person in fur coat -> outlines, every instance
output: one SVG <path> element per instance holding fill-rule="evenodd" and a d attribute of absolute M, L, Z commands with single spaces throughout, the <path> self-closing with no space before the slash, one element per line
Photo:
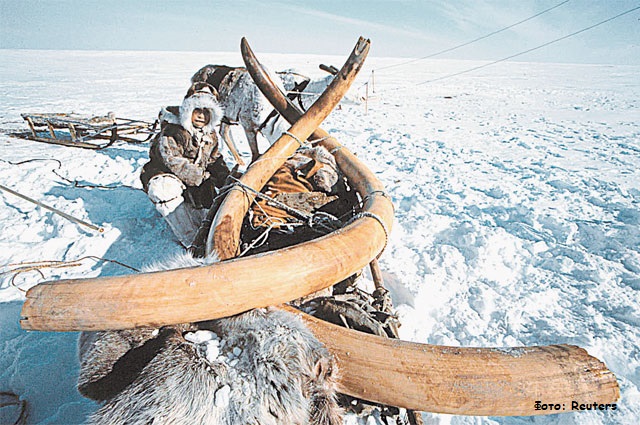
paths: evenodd
<path fill-rule="evenodd" d="M 143 168 L 141 175 L 143 186 L 149 197 L 183 245 L 189 248 L 200 225 L 219 187 L 223 186 L 229 172 L 225 162 L 219 151 L 216 127 L 220 122 L 222 112 L 217 100 L 217 91 L 206 83 L 198 83 L 191 86 L 178 110 L 171 111 L 167 108 L 161 111 L 162 130 L 152 141 L 149 156 L 150 160 Z"/>
<path fill-rule="evenodd" d="M 89 419 L 88 423 L 94 425 L 200 424 L 309 425 L 337 425 L 342 423 L 342 412 L 336 400 L 335 378 L 337 373 L 333 357 L 294 314 L 270 308 L 253 310 L 237 316 L 205 322 L 168 326 L 157 329 L 146 328 L 116 331 L 82 332 L 79 342 L 80 372 L 77 386 L 81 394 L 103 404 Z M 205 264 L 206 260 L 193 258 L 186 254 L 155 269 L 171 269 Z"/>

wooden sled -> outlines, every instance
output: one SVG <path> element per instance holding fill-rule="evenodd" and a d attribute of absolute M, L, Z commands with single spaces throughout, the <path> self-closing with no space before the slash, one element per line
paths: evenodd
<path fill-rule="evenodd" d="M 42 283 L 30 289 L 22 311 L 24 329 L 64 331 L 114 329 L 123 329 L 144 326 L 156 326 L 201 321 L 234 315 L 255 308 L 281 304 L 318 291 L 346 278 L 365 267 L 382 249 L 387 241 L 384 227 L 391 229 L 393 208 L 389 200 L 382 196 L 374 196 L 384 188 L 369 171 L 354 157 L 353 169 L 370 178 L 369 191 L 371 195 L 363 208 L 371 217 L 363 217 L 334 233 L 302 244 L 267 253 L 220 262 L 209 266 L 132 275 L 103 277 L 91 279 L 73 279 Z M 367 53 L 369 44 L 362 39 L 343 68 L 342 78 L 336 80 L 291 130 L 278 141 L 243 175 L 242 182 L 253 184 L 249 179 L 257 178 L 264 184 L 279 165 L 275 161 L 284 161 L 283 150 L 295 151 L 298 146 L 296 140 L 305 140 L 339 101 L 355 77 Z M 227 213 L 236 214 L 225 207 L 218 212 L 216 220 L 225 230 L 228 222 L 230 228 L 235 228 L 237 221 L 225 218 Z M 224 244 L 222 240 L 217 248 L 221 256 L 228 258 L 235 256 L 238 243 Z M 256 166 L 269 167 L 271 174 L 264 176 Z M 298 267 L 301 258 L 305 258 L 305 267 Z M 212 236 L 222 227 L 214 225 Z M 358 245 L 358 250 L 348 250 L 352 244 Z M 226 206 L 231 206 L 233 202 L 225 202 Z"/>
<path fill-rule="evenodd" d="M 349 225 L 326 236 L 295 246 L 243 258 L 231 259 L 209 266 L 134 275 L 49 282 L 30 288 L 22 312 L 24 329 L 69 331 L 119 329 L 141 326 L 157 326 L 213 319 L 243 312 L 253 308 L 281 304 L 330 286 L 363 268 L 377 256 L 384 247 L 393 220 L 393 209 L 380 182 L 354 155 L 331 137 L 322 142 L 334 148 L 336 162 L 363 200 L 362 214 Z M 559 411 L 536 409 L 536 402 L 560 404 L 570 411 L 572 402 L 611 404 L 619 398 L 619 391 L 615 377 L 601 362 L 575 346 L 522 347 L 509 349 L 445 347 L 387 339 L 328 324 L 296 310 L 290 310 L 300 315 L 314 333 L 337 358 L 341 372 L 340 391 L 370 401 L 416 410 L 467 415 L 531 415 L 555 413 Z M 282 163 L 316 128 L 340 99 L 362 65 L 370 43 L 361 39 L 335 80 L 312 108 L 299 119 L 292 117 L 293 127 L 264 154 L 261 161 L 254 163 L 240 180 L 249 187 L 259 190 Z M 207 245 L 226 259 L 237 255 L 240 223 L 249 205 L 244 191 L 225 200 L 214 221 Z M 253 73 L 260 75 L 258 64 L 253 56 Z M 242 52 L 250 52 L 245 40 Z M 318 129 L 314 137 L 327 134 Z"/>
<path fill-rule="evenodd" d="M 149 140 L 155 133 L 155 123 L 149 123 L 142 121 L 116 117 L 111 113 L 105 116 L 97 116 L 93 117 L 75 114 L 59 113 L 25 113 L 21 115 L 28 125 L 31 132 L 12 134 L 15 136 L 46 143 L 89 149 L 103 149 L 120 140 L 132 143 L 141 143 Z M 95 140 L 109 140 L 105 143 L 96 143 Z"/>

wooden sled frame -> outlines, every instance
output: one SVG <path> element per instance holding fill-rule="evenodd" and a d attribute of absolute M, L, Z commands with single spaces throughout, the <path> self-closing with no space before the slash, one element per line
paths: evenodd
<path fill-rule="evenodd" d="M 30 133 L 13 135 L 41 142 L 88 149 L 103 149 L 120 140 L 132 143 L 142 143 L 148 141 L 155 133 L 156 123 L 149 123 L 142 121 L 125 118 L 118 118 L 111 114 L 104 116 L 96 116 L 92 117 L 75 114 L 59 113 L 25 113 L 20 114 L 29 126 Z M 91 143 L 90 140 L 106 140 L 110 141 L 102 144 Z"/>
<path fill-rule="evenodd" d="M 151 326 L 209 319 L 235 314 L 256 307 L 279 304 L 329 286 L 367 265 L 383 248 L 387 236 L 379 220 L 363 216 L 342 230 L 307 243 L 264 254 L 226 261 L 211 266 L 127 276 L 66 280 L 39 285 L 29 290 L 22 314 L 24 329 L 57 330 L 94 330 L 141 326 Z M 619 392 L 615 376 L 598 360 L 588 355 L 584 349 L 568 345 L 503 349 L 445 347 L 382 338 L 331 325 L 292 309 L 301 316 L 313 332 L 337 358 L 341 372 L 340 389 L 344 393 L 372 401 L 416 410 L 467 415 L 529 415 L 559 413 L 551 410 L 536 410 L 536 401 L 562 405 L 570 412 L 571 402 L 610 404 L 618 400 Z M 374 175 L 356 159 L 352 161 L 346 147 L 336 150 L 336 161 L 361 195 L 369 193 L 364 206 L 390 227 L 392 208 L 386 197 L 374 195 L 383 188 Z M 227 229 L 235 229 L 237 213 L 227 210 L 237 204 L 230 203 L 220 214 L 228 218 L 216 222 Z M 309 123 L 292 127 L 293 138 L 302 138 L 293 130 L 308 129 Z M 222 251 L 233 257 L 237 247 L 231 244 Z M 218 248 L 213 232 L 211 247 Z M 292 141 L 286 141 L 274 149 L 281 149 Z M 335 88 L 327 90 L 330 97 L 335 95 Z"/>

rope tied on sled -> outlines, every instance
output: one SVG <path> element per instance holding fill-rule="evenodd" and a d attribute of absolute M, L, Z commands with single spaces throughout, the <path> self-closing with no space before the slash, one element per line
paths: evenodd
<path fill-rule="evenodd" d="M 311 214 L 301 211 L 271 197 L 244 184 L 239 180 L 233 177 L 231 177 L 235 182 L 232 186 L 231 190 L 237 188 L 245 193 L 252 193 L 255 197 L 266 201 L 290 214 L 295 217 L 306 222 L 310 228 L 314 228 L 317 229 L 319 227 L 328 232 L 326 233 L 333 231 L 342 226 L 341 221 L 331 214 L 323 212 L 318 212 Z"/>
<path fill-rule="evenodd" d="M 380 258 L 380 257 L 386 248 L 388 244 L 389 236 L 389 231 L 387 227 L 382 218 L 378 215 L 374 213 L 365 211 L 356 214 L 346 223 L 345 223 L 344 227 L 352 223 L 361 218 L 367 217 L 372 218 L 378 222 L 381 226 L 384 232 L 385 238 L 384 246 L 382 248 L 379 253 L 376 257 L 376 259 Z"/>
<path fill-rule="evenodd" d="M 282 133 L 286 135 L 287 135 L 294 139 L 301 147 L 306 145 L 309 142 L 304 141 L 304 142 L 299 139 L 296 135 L 288 131 L 286 131 Z"/>
<path fill-rule="evenodd" d="M 345 223 L 338 218 L 328 213 L 320 211 L 310 214 L 300 211 L 285 204 L 244 184 L 238 179 L 231 177 L 236 182 L 230 186 L 229 190 L 241 190 L 244 194 L 252 193 L 257 198 L 263 199 L 284 210 L 296 217 L 304 221 L 310 228 L 319 230 L 321 233 L 325 234 L 347 226 L 361 218 L 367 217 L 372 218 L 378 222 L 382 228 L 385 236 L 384 246 L 376 257 L 376 259 L 380 257 L 388 245 L 389 236 L 389 232 L 388 228 L 381 217 L 375 213 L 364 211 L 357 213 Z M 241 256 L 247 253 L 249 250 L 266 242 L 270 231 L 277 227 L 272 218 L 271 222 L 267 228 L 243 250 Z M 374 196 L 381 196 L 388 197 L 385 191 L 374 191 L 362 199 L 361 206 L 370 198 Z M 295 223 L 289 223 L 288 224 L 295 225 Z"/>
<path fill-rule="evenodd" d="M 301 147 L 311 145 L 315 145 L 324 141 L 332 137 L 333 136 L 327 136 L 311 140 L 301 141 L 297 136 L 292 133 L 288 131 L 285 131 L 281 134 L 286 135 L 287 135 L 293 138 Z M 332 154 L 338 150 L 342 148 L 342 146 L 341 145 L 328 152 Z"/>

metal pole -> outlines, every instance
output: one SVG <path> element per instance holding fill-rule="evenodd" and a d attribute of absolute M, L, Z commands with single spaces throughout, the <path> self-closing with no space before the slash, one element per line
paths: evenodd
<path fill-rule="evenodd" d="M 105 232 L 103 227 L 96 226 L 90 223 L 83 221 L 72 216 L 40 202 L 12 190 L 0 184 L 0 189 L 1 189 L 10 193 L 25 200 L 33 203 L 41 207 L 51 211 L 63 217 L 70 221 L 83 225 L 92 229 L 100 233 Z"/>

